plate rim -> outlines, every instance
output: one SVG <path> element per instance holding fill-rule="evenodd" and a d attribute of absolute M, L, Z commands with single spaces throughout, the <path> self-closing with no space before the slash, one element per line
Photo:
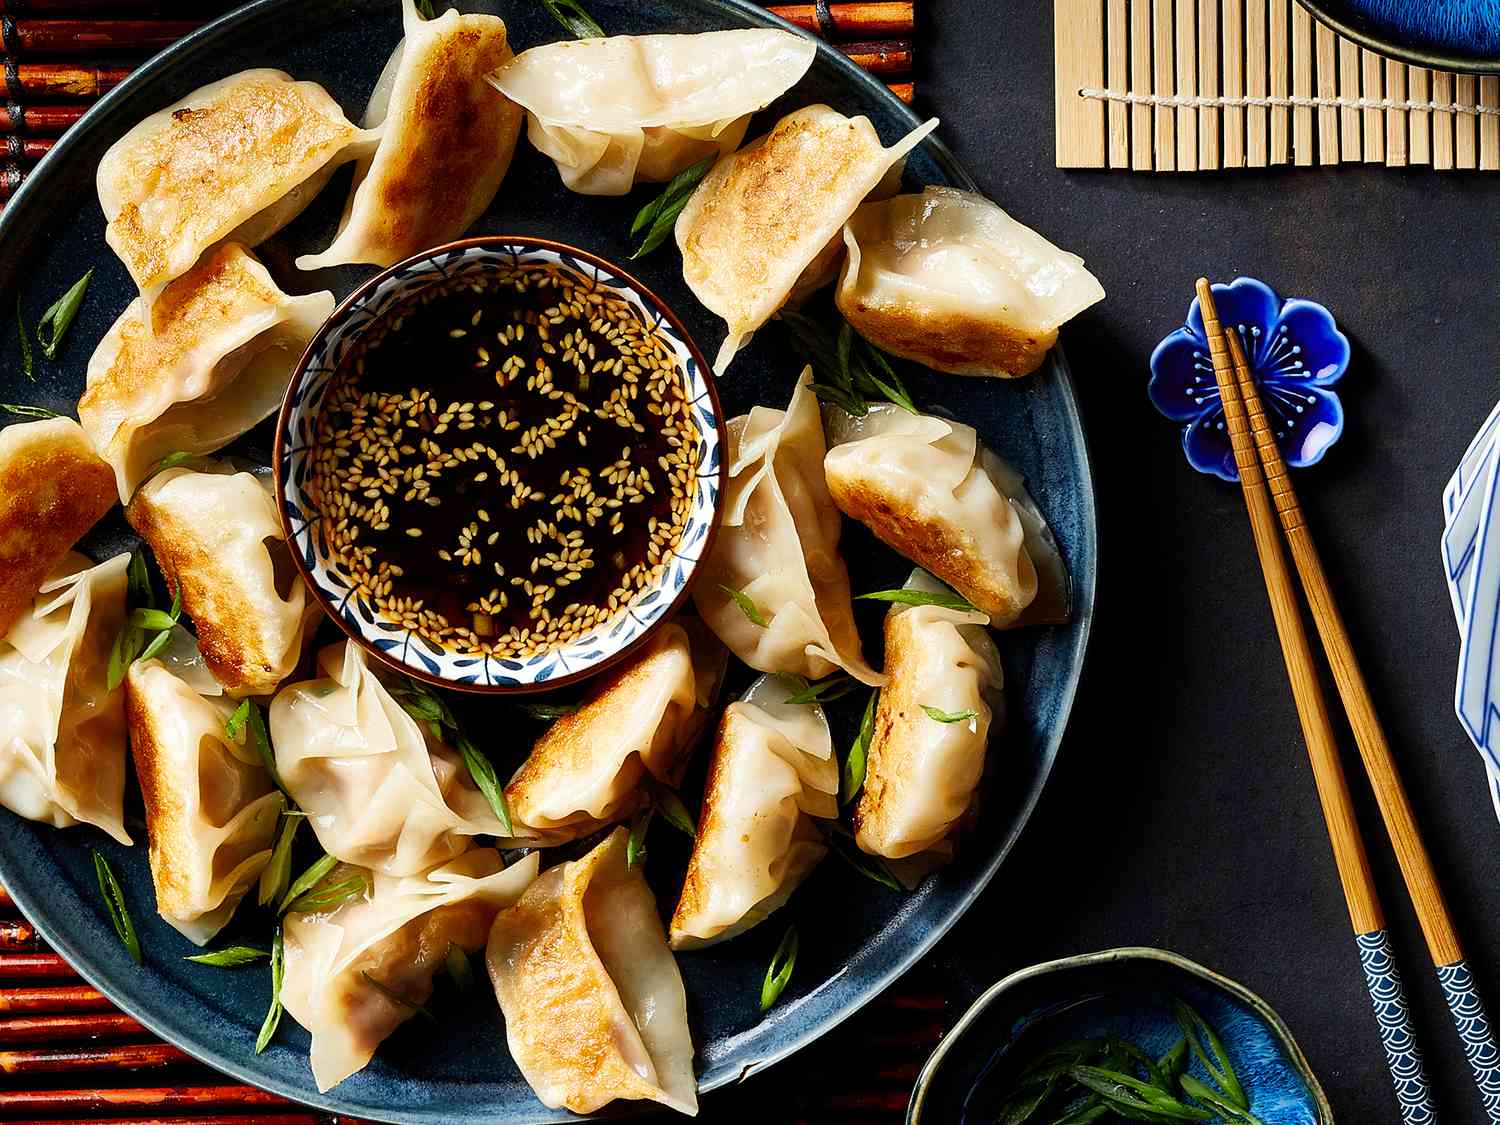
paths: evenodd
<path fill-rule="evenodd" d="M 1053 771 L 1070 722 L 1088 654 L 1096 598 L 1099 530 L 1093 460 L 1072 374 L 1060 342 L 1052 350 L 1048 359 L 1059 388 L 1063 415 L 1078 438 L 1071 452 L 1083 484 L 1074 497 L 1083 534 L 1073 565 L 1077 654 L 1060 686 L 1055 723 L 1039 738 L 1040 764 L 1034 786 L 1015 811 L 1011 828 L 947 914 L 895 957 L 839 1010 L 781 1037 L 758 1057 L 699 1081 L 699 1095 L 742 1081 L 789 1057 L 829 1033 L 885 991 L 933 948 L 971 908 L 991 883 L 1033 817 Z M 245 1067 L 144 1012 L 91 960 L 81 944 L 37 918 L 34 905 L 43 898 L 18 889 L 4 849 L 0 847 L 0 873 L 18 907 L 31 918 L 41 936 L 87 982 L 153 1034 L 220 1073 L 316 1109 L 407 1125 L 475 1121 L 470 1112 L 411 1115 L 296 1086 L 276 1074 Z M 251 0 L 208 23 L 149 58 L 95 104 L 34 168 L 0 215 L 0 244 L 4 243 L 34 195 L 40 195 L 91 129 L 188 54 L 263 12 L 296 6 L 300 0 Z M 924 120 L 880 81 L 819 38 L 815 50 L 849 81 L 883 103 L 911 129 Z M 741 26 L 777 28 L 803 34 L 801 29 L 748 0 L 698 0 Z M 945 142 L 933 133 L 920 144 L 944 173 L 967 190 L 980 191 L 979 185 Z M 649 1110 L 654 1103 L 616 1104 L 609 1113 Z M 584 1119 L 560 1110 L 545 1121 L 561 1123 Z"/>

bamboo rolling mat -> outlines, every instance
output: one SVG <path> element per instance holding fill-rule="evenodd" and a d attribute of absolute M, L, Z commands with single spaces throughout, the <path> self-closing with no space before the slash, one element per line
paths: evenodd
<path fill-rule="evenodd" d="M 1056 160 L 1058 167 L 1177 171 L 1364 163 L 1500 171 L 1500 76 L 1459 75 L 1398 63 L 1356 45 L 1314 20 L 1296 0 L 1055 0 Z"/>
<path fill-rule="evenodd" d="M 0 886 L 0 1121 L 42 1125 L 362 1125 L 354 1118 L 329 1116 L 224 1077 L 155 1038 L 79 978 L 61 957 L 49 951 Z M 224 0 L 0 0 L 0 60 L 7 88 L 0 109 L 0 208 L 32 168 L 93 102 L 120 82 L 150 53 L 233 6 Z M 706 1120 L 751 1120 L 772 1125 L 898 1125 L 917 1073 L 942 1033 L 946 1011 L 935 977 L 918 973 L 799 1056 L 777 1067 L 773 1077 L 707 1100 Z M 852 59 L 883 78 L 902 100 L 911 101 L 914 22 L 912 0 L 865 3 L 791 4 L 772 9 L 792 22 L 831 40 Z"/>

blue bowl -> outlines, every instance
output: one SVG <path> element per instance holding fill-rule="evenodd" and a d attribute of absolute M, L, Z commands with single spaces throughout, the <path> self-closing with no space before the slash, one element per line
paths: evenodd
<path fill-rule="evenodd" d="M 1350 40 L 1379 53 L 1423 67 L 1471 73 L 1500 73 L 1500 5 L 1493 0 L 1451 0 L 1445 3 L 1433 3 L 1428 0 L 1298 0 L 1317 19 Z"/>
<path fill-rule="evenodd" d="M 1266 1125 L 1333 1125 L 1332 1109 L 1291 1032 L 1267 1003 L 1241 985 L 1174 953 L 1134 946 L 1042 963 L 1010 975 L 981 995 L 930 1057 L 919 1077 L 907 1112 L 907 1125 L 993 1125 L 1005 1090 L 1000 1077 L 1010 1052 L 1020 1043 L 1028 1053 L 1071 1039 L 1114 1035 L 1135 1043 L 1157 1058 L 1166 1053 L 1181 1037 L 1167 1000 L 1177 996 L 1193 1006 L 1214 1028 L 1226 1046 L 1238 1076 L 1251 1097 L 1251 1110 Z M 1206 1079 L 1196 1064 L 1191 1073 Z"/>

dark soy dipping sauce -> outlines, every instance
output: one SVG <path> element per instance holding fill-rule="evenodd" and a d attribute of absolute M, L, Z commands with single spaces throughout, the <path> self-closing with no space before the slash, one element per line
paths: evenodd
<path fill-rule="evenodd" d="M 541 279 L 568 275 L 533 267 L 521 291 L 486 272 L 424 291 L 382 317 L 386 330 L 368 329 L 335 373 L 319 424 L 319 447 L 353 437 L 351 452 L 334 466 L 330 491 L 353 491 L 363 514 L 355 545 L 366 550 L 369 570 L 388 563 L 389 590 L 376 578 L 377 605 L 410 599 L 485 643 L 515 630 L 543 631 L 547 619 L 533 611 L 544 605 L 555 622 L 570 605 L 603 606 L 623 587 L 638 591 L 641 575 L 676 543 L 690 500 L 697 443 L 679 378 L 666 348 L 618 317 L 639 315 L 614 293 L 594 303 L 582 284 L 564 301 L 565 289 Z M 549 600 L 537 602 L 516 579 L 556 587 Z M 659 459 L 684 458 L 689 470 L 671 473 Z M 550 422 L 561 429 L 548 445 L 538 436 Z M 618 356 L 618 371 L 597 369 Z M 632 473 L 644 471 L 653 493 Z M 584 316 L 567 306 L 581 298 Z M 370 452 L 353 472 L 361 447 Z"/>

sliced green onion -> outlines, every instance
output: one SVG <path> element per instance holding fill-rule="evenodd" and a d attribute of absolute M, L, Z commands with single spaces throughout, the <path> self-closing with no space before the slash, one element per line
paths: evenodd
<path fill-rule="evenodd" d="M 120 885 L 107 859 L 97 850 L 92 853 L 99 889 L 111 921 L 120 941 L 136 964 L 141 965 L 143 960 L 142 949 Z"/>
<path fill-rule="evenodd" d="M 797 925 L 790 924 L 768 966 L 761 990 L 760 1007 L 763 1013 L 768 1011 L 778 1000 L 788 983 L 794 970 L 799 948 L 799 935 Z"/>

